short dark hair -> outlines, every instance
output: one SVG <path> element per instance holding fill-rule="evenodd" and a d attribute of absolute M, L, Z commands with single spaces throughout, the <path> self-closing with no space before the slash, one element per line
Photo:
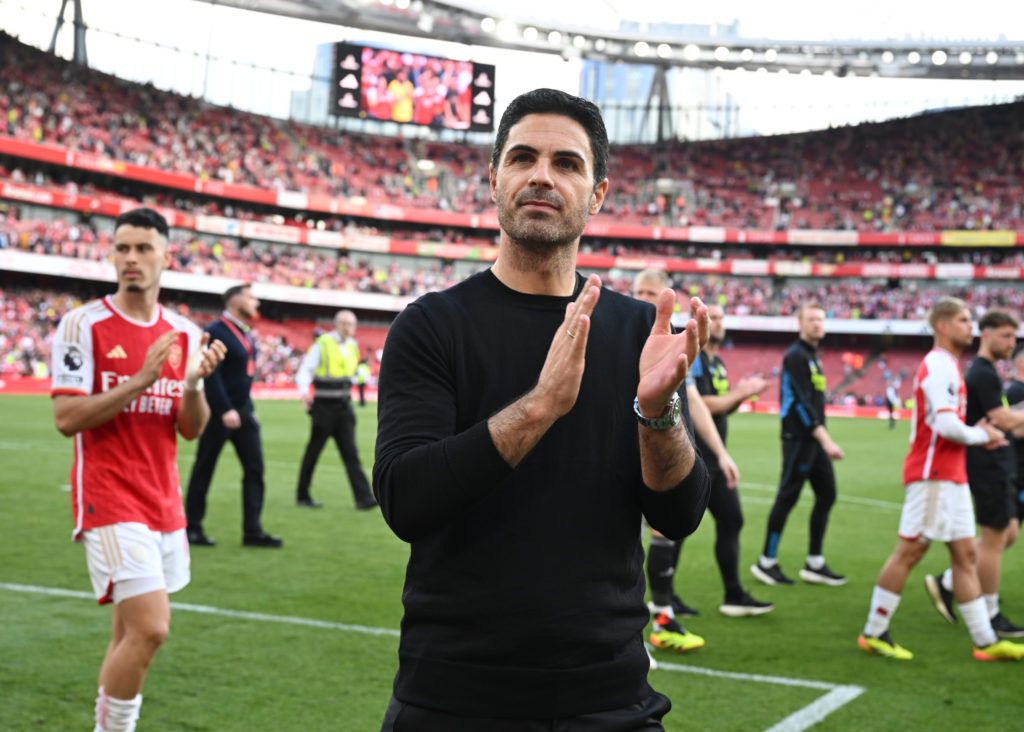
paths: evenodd
<path fill-rule="evenodd" d="M 1024 351 L 1024 340 L 1016 345 L 1011 355 L 1011 360 L 1016 360 Z"/>
<path fill-rule="evenodd" d="M 123 225 L 127 225 L 147 229 L 154 229 L 166 239 L 169 235 L 169 226 L 167 220 L 159 213 L 152 209 L 145 207 L 141 207 L 124 212 L 118 216 L 115 222 L 114 231 Z"/>
<path fill-rule="evenodd" d="M 223 295 L 223 302 L 226 307 L 232 298 L 236 295 L 251 287 L 250 283 L 242 283 L 231 287 L 226 290 Z"/>
<path fill-rule="evenodd" d="M 607 177 L 607 165 L 609 145 L 607 133 L 599 108 L 588 100 L 557 90 L 546 88 L 540 88 L 520 95 L 511 102 L 505 110 L 500 121 L 491 155 L 491 164 L 496 170 L 511 128 L 523 118 L 531 114 L 560 114 L 576 121 L 583 127 L 589 138 L 594 168 L 594 189 Z"/>
<path fill-rule="evenodd" d="M 998 310 L 989 310 L 978 320 L 978 327 L 980 331 L 1008 326 L 1012 326 L 1016 330 L 1019 326 L 1019 322 L 1010 314 L 1004 311 Z"/>

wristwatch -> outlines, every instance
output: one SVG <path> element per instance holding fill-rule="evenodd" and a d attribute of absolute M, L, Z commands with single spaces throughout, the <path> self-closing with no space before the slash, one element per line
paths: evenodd
<path fill-rule="evenodd" d="M 641 412 L 639 406 L 639 397 L 635 398 L 633 407 L 636 416 L 639 423 L 651 429 L 660 430 L 667 430 L 679 423 L 681 416 L 681 401 L 678 393 L 674 393 L 672 400 L 668 404 L 662 416 L 654 418 L 645 417 Z"/>

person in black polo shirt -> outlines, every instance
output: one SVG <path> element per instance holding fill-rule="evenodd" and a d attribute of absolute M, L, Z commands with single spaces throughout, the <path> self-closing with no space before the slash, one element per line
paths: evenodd
<path fill-rule="evenodd" d="M 977 545 L 978 576 L 993 628 L 1001 637 L 1024 637 L 1024 628 L 1014 624 L 999 611 L 999 588 L 1002 552 L 1016 539 L 1019 532 L 1017 476 L 1017 463 L 1014 446 L 1008 445 L 992 449 L 968 446 L 967 451 L 967 476 L 975 507 L 976 520 L 981 528 L 981 535 Z M 980 343 L 977 357 L 970 364 L 965 376 L 967 393 L 966 422 L 973 425 L 985 417 L 996 428 L 1008 433 L 1024 425 L 1024 411 L 1010 409 L 996 365 L 1001 360 L 1009 358 L 1014 348 L 1018 321 L 1006 312 L 991 309 L 979 319 Z M 926 576 L 926 588 L 939 612 L 950 622 L 955 622 L 951 572 L 948 568 L 941 578 Z"/>
<path fill-rule="evenodd" d="M 311 434 L 302 460 L 297 488 L 297 506 L 309 508 L 321 508 L 322 504 L 311 497 L 310 486 L 317 461 L 328 438 L 333 438 L 342 458 L 358 509 L 363 510 L 374 508 L 377 504 L 360 462 L 356 440 L 356 420 L 351 395 L 353 380 L 361 360 L 359 346 L 354 337 L 357 323 L 355 314 L 350 309 L 337 312 L 334 320 L 335 329 L 318 337 L 307 353 L 296 374 L 296 381 L 303 404 L 311 418 Z M 310 384 L 314 389 L 310 395 Z"/>
<path fill-rule="evenodd" d="M 845 584 L 846 578 L 833 572 L 825 563 L 822 548 L 829 515 L 836 498 L 836 484 L 832 461 L 845 457 L 843 450 L 832 440 L 825 426 L 826 382 L 817 348 L 825 334 L 825 310 L 817 304 L 807 303 L 798 309 L 799 339 L 787 350 L 783 361 L 780 390 L 780 411 L 783 455 L 782 474 L 776 498 L 769 516 L 763 554 L 750 569 L 755 578 L 769 585 L 788 585 L 794 582 L 782 572 L 777 560 L 779 542 L 788 516 L 798 499 L 805 481 L 809 480 L 815 497 L 810 519 L 809 550 L 805 566 L 799 575 L 805 582 L 835 586 Z"/>
<path fill-rule="evenodd" d="M 199 441 L 185 500 L 188 540 L 192 546 L 214 546 L 214 540 L 205 534 L 202 524 L 206 511 L 206 498 L 217 461 L 225 442 L 231 441 L 242 465 L 243 545 L 248 546 L 278 548 L 284 543 L 281 539 L 266 533 L 262 528 L 261 519 L 264 497 L 264 465 L 259 426 L 250 394 L 255 368 L 255 348 L 250 328 L 251 321 L 257 316 L 260 301 L 252 294 L 250 284 L 241 284 L 229 288 L 224 294 L 225 312 L 205 329 L 211 337 L 224 343 L 228 352 L 221 366 L 206 382 L 207 398 L 211 408 L 211 418 Z"/>
<path fill-rule="evenodd" d="M 709 509 L 716 523 L 715 555 L 725 590 L 724 602 L 718 610 L 729 617 L 744 617 L 764 614 L 774 609 L 774 604 L 757 600 L 744 590 L 739 579 L 739 536 L 744 522 L 737 485 L 729 486 L 725 476 L 711 460 L 707 464 L 711 482 Z M 727 441 L 728 418 L 746 399 L 762 394 L 769 384 L 759 374 L 741 379 L 731 389 L 726 367 L 718 351 L 725 339 L 724 309 L 718 305 L 708 305 L 710 323 L 709 338 L 690 371 L 688 379 L 692 381 L 708 409 L 723 444 Z M 697 436 L 698 448 L 705 454 L 705 446 L 698 431 Z"/>

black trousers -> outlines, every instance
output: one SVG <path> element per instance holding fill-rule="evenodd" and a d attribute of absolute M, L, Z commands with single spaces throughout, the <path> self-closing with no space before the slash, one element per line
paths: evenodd
<path fill-rule="evenodd" d="M 736 599 L 743 590 L 739 578 L 739 536 L 744 522 L 738 489 L 729 489 L 725 476 L 721 471 L 709 465 L 708 470 L 711 486 L 708 510 L 715 520 L 716 534 L 714 552 L 726 592 L 726 602 Z M 660 605 L 670 604 L 674 589 L 673 579 L 684 540 L 672 543 L 672 548 L 652 540 L 647 557 L 648 581 L 653 601 Z"/>
<path fill-rule="evenodd" d="M 782 474 L 777 494 L 768 519 L 768 528 L 763 554 L 769 558 L 777 556 L 778 544 L 788 516 L 798 499 L 805 481 L 809 480 L 816 499 L 811 512 L 809 530 L 809 555 L 821 555 L 824 536 L 830 512 L 836 498 L 836 483 L 832 462 L 816 439 L 811 438 L 807 440 L 783 439 L 782 447 L 783 457 Z"/>
<path fill-rule="evenodd" d="M 185 503 L 186 517 L 189 528 L 201 528 L 206 511 L 208 493 L 216 464 L 225 442 L 231 440 L 243 469 L 242 487 L 243 533 L 256 534 L 262 532 L 261 515 L 264 498 L 264 463 L 260 435 L 260 427 L 253 412 L 240 412 L 241 424 L 239 428 L 232 430 L 225 427 L 219 417 L 212 417 L 199 439 L 196 455 L 189 481 Z"/>
<path fill-rule="evenodd" d="M 716 559 L 727 595 L 727 600 L 742 590 L 738 572 L 739 562 L 739 536 L 744 522 L 738 489 L 729 489 L 725 475 L 719 469 L 708 468 L 711 487 L 708 509 L 714 519 L 716 527 L 716 536 L 714 551 Z"/>
<path fill-rule="evenodd" d="M 672 709 L 669 698 L 653 690 L 650 695 L 641 702 L 624 708 L 586 714 L 571 718 L 514 720 L 491 718 L 467 718 L 404 703 L 391 696 L 381 728 L 382 732 L 665 732 L 661 720 Z"/>
<path fill-rule="evenodd" d="M 353 494 L 357 502 L 370 502 L 374 500 L 370 486 L 359 459 L 355 433 L 355 414 L 350 398 L 333 399 L 314 399 L 310 410 L 311 422 L 311 433 L 302 461 L 297 488 L 297 500 L 309 500 L 311 480 L 317 461 L 328 438 L 333 438 L 344 464 Z"/>

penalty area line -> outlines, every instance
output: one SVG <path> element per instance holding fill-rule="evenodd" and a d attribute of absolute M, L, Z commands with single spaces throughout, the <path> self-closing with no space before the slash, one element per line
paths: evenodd
<path fill-rule="evenodd" d="M 853 685 L 841 685 L 818 681 L 754 674 L 722 671 L 686 665 L 659 662 L 657 668 L 663 670 L 690 673 L 736 680 L 808 688 L 827 691 L 827 693 L 768 728 L 764 732 L 801 732 L 820 722 L 830 714 L 861 695 L 866 689 Z"/>

